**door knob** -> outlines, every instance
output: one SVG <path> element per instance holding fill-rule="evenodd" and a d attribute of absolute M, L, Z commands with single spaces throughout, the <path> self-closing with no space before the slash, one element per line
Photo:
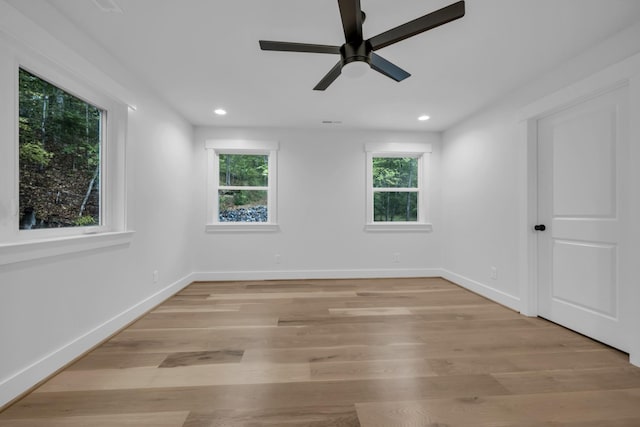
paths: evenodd
<path fill-rule="evenodd" d="M 544 231 L 546 230 L 546 226 L 544 224 L 534 225 L 534 230 L 539 231 Z"/>

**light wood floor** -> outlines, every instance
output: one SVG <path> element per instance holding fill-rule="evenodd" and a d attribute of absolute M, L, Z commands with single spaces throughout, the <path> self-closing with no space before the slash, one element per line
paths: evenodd
<path fill-rule="evenodd" d="M 541 319 L 527 318 L 441 279 L 381 279 L 377 280 L 330 280 L 194 283 L 0 414 L 0 426 L 95 427 L 133 426 L 140 427 L 300 427 L 359 426 L 366 427 L 528 427 L 553 426 L 576 427 L 640 427 L 640 369 L 630 366 L 626 355 Z"/>

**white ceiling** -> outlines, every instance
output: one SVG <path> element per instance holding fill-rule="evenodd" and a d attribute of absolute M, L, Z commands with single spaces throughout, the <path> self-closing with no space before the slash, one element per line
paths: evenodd
<path fill-rule="evenodd" d="M 399 84 L 371 70 L 363 77 L 351 80 L 343 75 L 324 92 L 312 91 L 313 87 L 339 59 L 337 55 L 260 51 L 258 39 L 341 45 L 344 41 L 336 0 L 114 0 L 124 13 L 104 13 L 90 0 L 29 0 L 31 4 L 47 1 L 103 46 L 126 67 L 146 81 L 163 98 L 195 125 L 313 127 L 323 126 L 372 129 L 443 130 L 607 37 L 640 20 L 640 0 L 466 0 L 466 17 L 376 52 L 411 73 L 411 77 Z M 368 14 L 363 33 L 367 38 L 454 2 L 450 0 L 361 0 L 363 10 Z M 211 113 L 218 106 L 228 110 L 228 116 L 218 117 Z M 8 0 L 16 7 L 25 9 L 25 0 Z M 323 120 L 342 120 L 342 125 L 322 125 Z M 427 122 L 417 122 L 417 116 L 427 114 L 433 118 Z"/>

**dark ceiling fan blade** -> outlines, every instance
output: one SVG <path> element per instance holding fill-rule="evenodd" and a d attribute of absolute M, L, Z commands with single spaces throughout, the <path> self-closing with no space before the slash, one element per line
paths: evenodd
<path fill-rule="evenodd" d="M 408 78 L 411 74 L 399 67 L 378 55 L 372 52 L 370 65 L 373 69 L 398 82 Z"/>
<path fill-rule="evenodd" d="M 275 41 L 270 41 L 260 40 L 259 42 L 261 50 L 276 51 L 283 51 L 300 52 L 315 53 L 340 54 L 340 46 L 323 45 L 302 43 L 298 43 Z"/>
<path fill-rule="evenodd" d="M 339 61 L 323 78 L 314 88 L 314 90 L 323 91 L 334 81 L 340 76 L 342 69 L 342 61 Z"/>
<path fill-rule="evenodd" d="M 372 49 L 377 50 L 439 26 L 460 18 L 464 16 L 465 12 L 465 1 L 459 1 L 448 6 L 382 33 L 369 39 Z"/>
<path fill-rule="evenodd" d="M 347 43 L 360 44 L 363 40 L 363 32 L 362 30 L 363 14 L 361 10 L 360 0 L 338 0 L 339 7 L 346 41 Z"/>

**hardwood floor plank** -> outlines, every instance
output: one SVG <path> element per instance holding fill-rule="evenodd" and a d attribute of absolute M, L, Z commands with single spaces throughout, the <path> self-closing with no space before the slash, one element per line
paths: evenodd
<path fill-rule="evenodd" d="M 170 368 L 182 366 L 205 365 L 216 363 L 239 363 L 245 351 L 241 350 L 219 350 L 217 351 L 195 352 L 182 352 L 169 354 L 162 362 L 159 366 L 161 368 Z"/>
<path fill-rule="evenodd" d="M 0 420 L 0 427 L 85 427 L 89 426 L 94 427 L 182 427 L 187 419 L 189 412 L 182 411 L 180 412 L 134 413 L 122 414 L 103 415 L 68 417 L 58 417 L 4 420 Z"/>
<path fill-rule="evenodd" d="M 241 304 L 225 304 L 211 305 L 207 304 L 205 305 L 184 305 L 176 306 L 166 305 L 162 305 L 154 309 L 151 313 L 177 313 L 200 312 L 239 312 L 242 306 Z"/>
<path fill-rule="evenodd" d="M 333 315 L 346 316 L 377 316 L 400 315 L 410 315 L 411 313 L 408 308 L 404 307 L 374 307 L 370 308 L 351 308 L 347 309 L 343 308 L 329 308 L 329 313 Z"/>
<path fill-rule="evenodd" d="M 435 332 L 449 332 L 453 333 L 476 330 L 483 331 L 489 328 L 496 331 L 511 329 L 525 330 L 536 328 L 550 327 L 543 324 L 536 323 L 524 318 L 491 320 L 478 320 L 473 322 L 456 320 L 452 321 L 434 321 L 428 322 L 407 320 L 386 322 L 382 319 L 371 320 L 370 322 L 349 322 L 348 318 L 344 318 L 344 323 L 331 323 L 324 325 L 319 322 L 313 325 L 301 327 L 296 330 L 296 335 L 316 335 L 346 333 L 359 333 L 380 334 L 391 333 L 399 331 L 420 333 Z"/>
<path fill-rule="evenodd" d="M 243 300 L 254 300 L 256 301 L 268 299 L 279 299 L 302 298 L 335 298 L 358 297 L 354 291 L 330 291 L 308 292 L 280 292 L 270 292 L 234 294 L 230 294 L 214 293 L 209 295 L 206 299 L 211 301 L 230 300 L 238 301 Z"/>
<path fill-rule="evenodd" d="M 290 307 L 280 306 L 279 325 L 284 326 L 290 325 L 301 326 L 310 326 L 318 324 L 366 323 L 385 322 L 425 322 L 485 320 L 516 319 L 523 320 L 523 316 L 497 305 L 470 305 L 464 306 L 454 305 L 445 310 L 441 307 L 435 306 L 426 307 L 422 306 L 405 307 L 409 310 L 410 315 L 387 316 L 381 319 L 374 316 L 343 317 L 335 315 L 330 315 L 324 310 L 320 311 L 314 307 L 296 307 L 293 311 Z M 265 309 L 258 305 L 254 305 L 250 307 L 243 307 L 241 311 L 252 312 Z M 531 321 L 537 319 L 525 319 Z M 291 311 L 286 311 L 287 307 Z"/>
<path fill-rule="evenodd" d="M 355 361 L 339 362 L 322 362 L 312 363 L 311 368 L 311 380 L 369 379 L 396 378 L 414 378 L 432 376 L 438 375 L 426 360 L 422 359 L 402 359 L 398 360 Z"/>
<path fill-rule="evenodd" d="M 323 406 L 288 408 L 281 408 L 261 410 L 222 410 L 207 412 L 192 413 L 187 420 L 183 427 L 299 427 L 359 427 L 360 425 L 354 405 L 348 406 Z"/>
<path fill-rule="evenodd" d="M 449 399 L 438 399 L 404 402 L 400 401 L 380 403 L 357 403 L 356 407 L 362 427 L 446 426 L 459 427 L 487 427 L 506 426 L 519 427 L 553 425 L 553 426 L 584 425 L 589 422 L 601 422 L 600 427 L 623 425 L 639 417 L 638 409 L 640 389 L 624 391 L 600 391 L 509 396 L 489 396 Z"/>
<path fill-rule="evenodd" d="M 440 375 L 488 374 L 493 373 L 522 372 L 531 371 L 544 371 L 556 369 L 588 369 L 610 367 L 614 366 L 629 367 L 628 358 L 620 352 L 605 348 L 595 350 L 554 352 L 542 353 L 509 354 L 498 356 L 469 356 L 433 359 L 427 359 L 433 371 Z"/>
<path fill-rule="evenodd" d="M 163 313 L 153 312 L 148 314 L 130 326 L 129 330 L 138 329 L 196 328 L 203 328 L 219 326 L 278 326 L 278 317 L 273 315 L 248 315 L 243 313 L 231 312 L 177 312 Z"/>
<path fill-rule="evenodd" d="M 310 370 L 308 364 L 248 364 L 217 364 L 185 366 L 164 369 L 148 368 L 109 369 L 88 371 L 65 371 L 59 374 L 38 389 L 35 393 L 58 392 L 88 390 L 111 390 L 165 388 L 187 386 L 230 385 L 235 384 L 256 384 L 302 382 L 310 380 Z"/>
<path fill-rule="evenodd" d="M 610 367 L 589 369 L 545 370 L 521 373 L 498 373 L 492 375 L 510 391 L 515 394 L 549 393 L 566 391 L 609 390 L 636 388 L 640 389 L 640 369 L 630 366 L 625 367 Z"/>
<path fill-rule="evenodd" d="M 135 353 L 131 352 L 119 353 L 102 354 L 95 352 L 91 352 L 65 369 L 71 371 L 78 370 L 113 369 L 119 369 L 139 367 L 158 367 L 166 358 L 168 354 L 162 353 Z"/>

